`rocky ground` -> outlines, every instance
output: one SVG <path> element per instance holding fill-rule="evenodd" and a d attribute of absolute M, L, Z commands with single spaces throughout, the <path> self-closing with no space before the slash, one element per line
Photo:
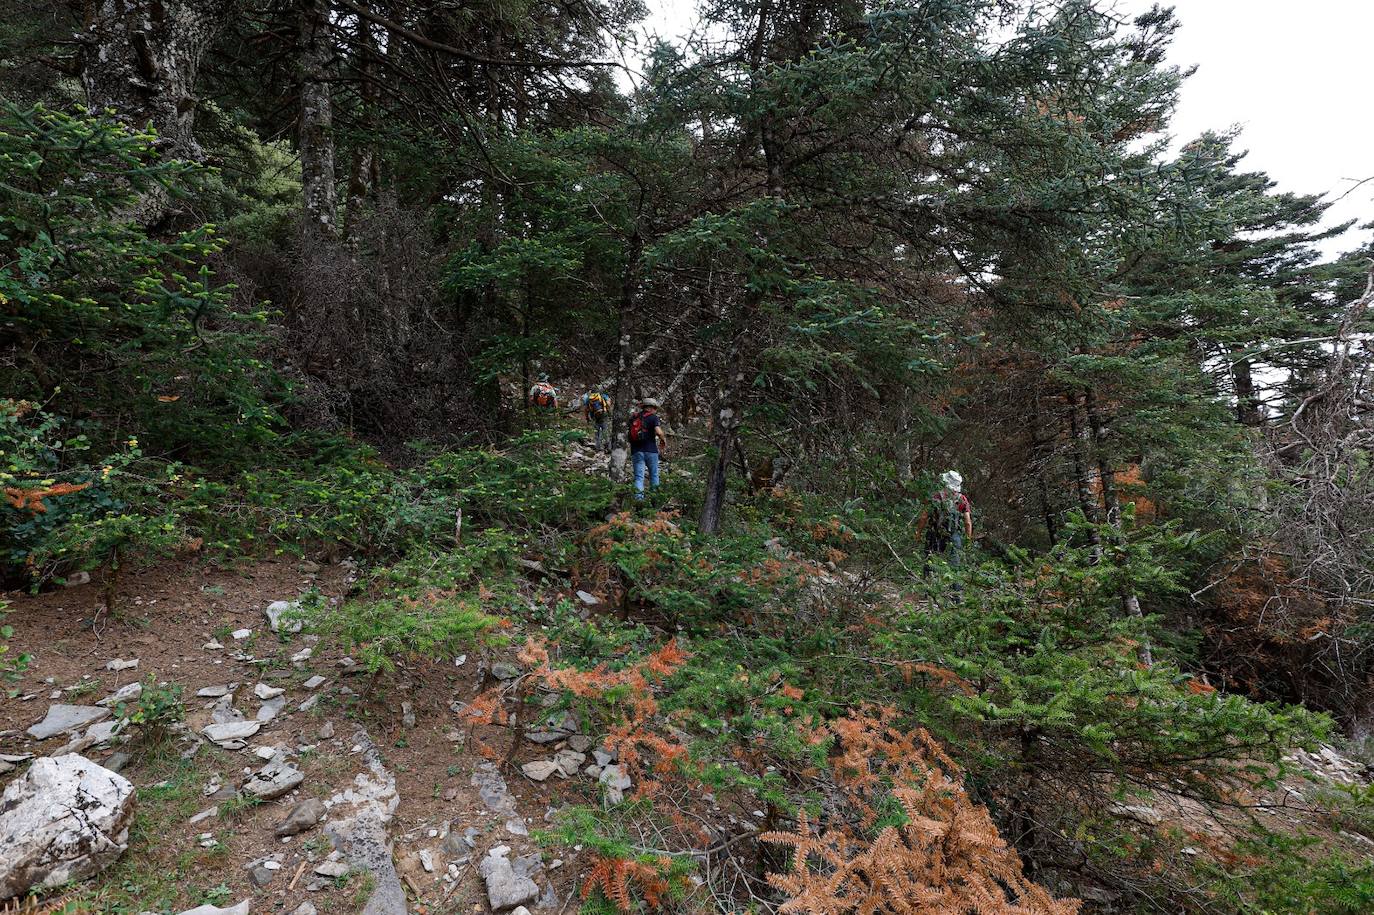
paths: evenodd
<path fill-rule="evenodd" d="M 136 797 L 123 855 L 72 893 L 97 912 L 375 912 L 560 911 L 571 900 L 575 863 L 546 857 L 531 838 L 557 805 L 571 800 L 615 802 L 630 783 L 569 715 L 532 723 L 512 765 L 503 769 L 470 751 L 455 712 L 486 683 L 519 676 L 510 660 L 472 656 L 428 662 L 376 682 L 355 663 L 309 636 L 293 635 L 288 603 L 316 588 L 325 599 L 340 598 L 353 581 L 350 565 L 282 560 L 223 567 L 190 560 L 122 576 L 113 613 L 94 620 L 102 595 L 99 580 L 33 597 L 13 595 L 14 651 L 31 653 L 34 661 L 0 712 L 0 779 L 11 793 L 39 794 L 28 773 L 36 759 L 89 760 L 129 782 Z M 179 687 L 187 716 L 164 740 L 152 744 L 139 726 L 117 726 L 116 708 Z M 22 851 L 0 850 L 0 873 Z"/>

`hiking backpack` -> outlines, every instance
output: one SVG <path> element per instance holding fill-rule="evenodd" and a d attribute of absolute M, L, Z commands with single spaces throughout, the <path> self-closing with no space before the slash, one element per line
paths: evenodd
<path fill-rule="evenodd" d="M 944 541 L 950 540 L 963 529 L 961 505 L 963 500 L 959 494 L 946 489 L 942 489 L 932 495 L 932 529 L 937 533 L 937 537 Z"/>
<path fill-rule="evenodd" d="M 555 402 L 555 395 L 553 387 L 544 382 L 536 385 L 533 399 L 534 405 L 545 408 L 554 406 Z"/>
<path fill-rule="evenodd" d="M 587 408 L 591 416 L 599 418 L 606 413 L 608 405 L 605 396 L 599 392 L 595 392 L 589 395 L 587 403 Z"/>
<path fill-rule="evenodd" d="M 646 431 L 645 420 L 645 415 L 641 410 L 632 416 L 629 426 L 628 435 L 629 440 L 632 445 L 643 445 L 648 444 L 653 434 Z"/>

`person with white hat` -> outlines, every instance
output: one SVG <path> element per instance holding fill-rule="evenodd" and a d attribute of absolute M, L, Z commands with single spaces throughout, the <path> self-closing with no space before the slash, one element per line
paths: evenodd
<path fill-rule="evenodd" d="M 639 409 L 631 418 L 628 432 L 634 472 L 635 500 L 642 501 L 645 497 L 646 474 L 650 489 L 657 489 L 660 481 L 660 458 L 667 444 L 657 412 L 660 407 L 659 401 L 653 398 L 644 398 L 639 403 Z"/>
<path fill-rule="evenodd" d="M 951 469 L 942 474 L 940 480 L 943 487 L 931 495 L 930 504 L 921 521 L 925 536 L 925 549 L 927 556 L 938 553 L 946 556 L 952 565 L 960 565 L 964 545 L 973 539 L 973 527 L 970 501 L 962 491 L 963 483 L 962 475 Z"/>

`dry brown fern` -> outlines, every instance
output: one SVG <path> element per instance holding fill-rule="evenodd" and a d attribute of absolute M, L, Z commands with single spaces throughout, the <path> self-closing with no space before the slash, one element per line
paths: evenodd
<path fill-rule="evenodd" d="M 669 893 L 669 881 L 663 874 L 671 864 L 665 857 L 652 863 L 630 859 L 603 856 L 598 858 L 582 885 L 581 894 L 585 901 L 599 888 L 604 896 L 621 912 L 628 915 L 634 911 L 633 886 L 637 886 L 646 905 L 651 909 L 659 909 Z"/>
<path fill-rule="evenodd" d="M 795 830 L 764 833 L 761 840 L 792 848 L 789 872 L 769 875 L 769 882 L 789 896 L 779 912 L 813 915 L 877 915 L 883 913 L 918 915 L 1076 915 L 1080 902 L 1056 899 L 1024 876 L 1019 857 L 1000 836 L 986 809 L 968 800 L 953 763 L 925 731 L 903 732 L 891 726 L 891 711 L 862 712 L 826 725 L 836 739 L 835 771 L 846 800 L 856 809 L 866 830 L 878 820 L 877 806 L 890 795 L 901 805 L 905 822 L 883 828 L 870 840 L 845 828 L 816 829 L 803 813 Z"/>

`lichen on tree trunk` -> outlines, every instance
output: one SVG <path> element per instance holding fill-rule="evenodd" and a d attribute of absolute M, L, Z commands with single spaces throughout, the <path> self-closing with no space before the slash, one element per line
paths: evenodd
<path fill-rule="evenodd" d="M 300 102 L 299 143 L 302 178 L 302 228 L 307 236 L 334 237 L 337 233 L 336 222 L 335 151 L 332 118 L 332 102 L 329 78 L 334 52 L 327 0 L 301 0 L 300 49 L 301 85 Z"/>
<path fill-rule="evenodd" d="M 108 110 L 133 127 L 155 130 L 159 149 L 165 156 L 198 161 L 204 156 L 193 134 L 196 103 L 195 88 L 201 60 L 235 8 L 235 0 L 88 0 L 80 10 L 86 26 L 73 37 L 79 48 L 79 74 L 89 108 L 97 112 Z M 164 218 L 170 207 L 170 196 L 160 188 L 144 195 L 133 217 L 149 226 Z"/>

